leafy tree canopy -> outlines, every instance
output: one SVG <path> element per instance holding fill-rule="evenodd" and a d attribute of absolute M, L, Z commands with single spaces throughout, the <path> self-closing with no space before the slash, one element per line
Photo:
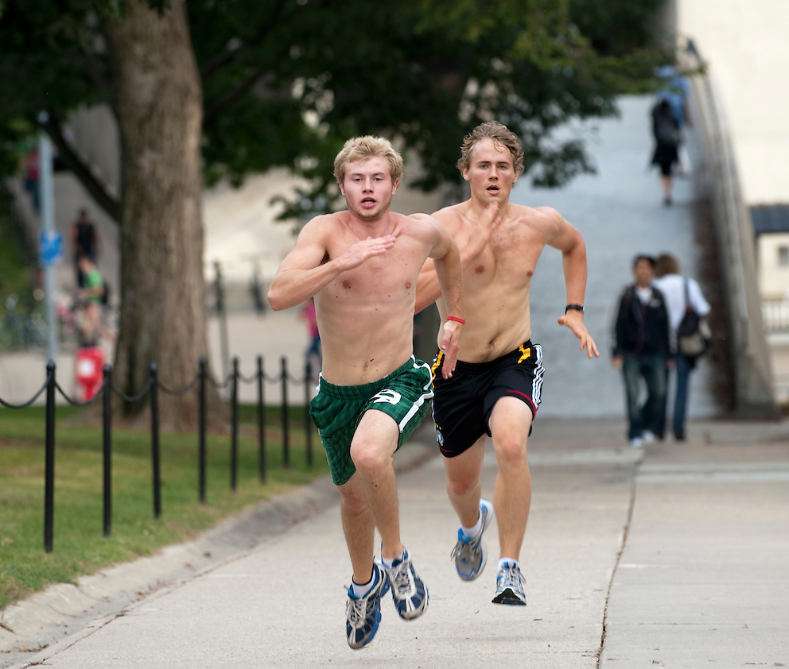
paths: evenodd
<path fill-rule="evenodd" d="M 394 0 L 191 0 L 188 5 L 192 41 L 203 84 L 204 112 L 203 160 L 208 184 L 226 177 L 237 184 L 248 174 L 286 165 L 312 184 L 288 210 L 289 215 L 331 208 L 337 195 L 332 183 L 332 160 L 346 138 L 360 134 L 384 134 L 420 154 L 426 172 L 418 186 L 426 189 L 460 178 L 454 166 L 462 137 L 480 122 L 496 118 L 518 132 L 526 152 L 525 165 L 534 182 L 555 187 L 593 166 L 578 139 L 551 139 L 551 132 L 571 120 L 615 115 L 615 95 L 648 86 L 654 65 L 666 56 L 658 52 L 654 16 L 662 0 Z M 108 13 L 122 14 L 126 0 L 4 0 L 0 26 L 0 173 L 10 173 L 20 141 L 41 126 L 51 134 L 64 160 L 103 206 L 117 218 L 118 204 L 71 149 L 60 128 L 70 113 L 81 105 L 114 104 L 112 68 L 106 54 L 103 27 Z M 167 12 L 167 0 L 150 0 L 149 5 Z M 41 110 L 49 112 L 45 123 L 37 117 Z"/>

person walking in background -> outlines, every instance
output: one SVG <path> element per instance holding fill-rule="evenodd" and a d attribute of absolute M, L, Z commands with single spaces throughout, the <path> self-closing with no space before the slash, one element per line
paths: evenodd
<path fill-rule="evenodd" d="M 663 99 L 654 106 L 651 113 L 652 121 L 652 132 L 656 143 L 650 164 L 659 166 L 660 172 L 660 181 L 665 205 L 669 207 L 672 203 L 672 174 L 674 165 L 679 163 L 679 148 L 681 141 L 681 135 L 680 126 L 672 111 L 670 104 L 667 100 Z"/>
<path fill-rule="evenodd" d="M 78 216 L 71 230 L 71 238 L 73 247 L 77 284 L 78 288 L 85 288 L 85 273 L 81 270 L 80 259 L 85 257 L 89 259 L 95 264 L 98 258 L 98 238 L 95 225 L 90 219 L 88 215 L 87 210 L 83 208 L 79 210 Z"/>
<path fill-rule="evenodd" d="M 657 258 L 655 266 L 656 278 L 652 284 L 663 293 L 668 311 L 672 346 L 674 353 L 676 376 L 676 385 L 672 427 L 674 436 L 677 441 L 684 441 L 686 437 L 685 423 L 689 388 L 689 377 L 695 367 L 696 359 L 683 355 L 676 345 L 676 333 L 689 305 L 702 318 L 710 313 L 710 306 L 704 297 L 696 279 L 682 276 L 679 262 L 672 254 L 664 253 Z M 662 413 L 662 419 L 665 423 L 667 402 L 667 394 Z M 668 379 L 668 369 L 666 373 Z"/>
<path fill-rule="evenodd" d="M 639 447 L 655 438 L 663 440 L 665 427 L 664 409 L 667 379 L 666 371 L 670 364 L 669 318 L 664 296 L 653 284 L 655 259 L 646 255 L 638 255 L 633 262 L 634 283 L 625 289 L 620 299 L 614 327 L 612 366 L 622 371 L 625 390 L 628 421 L 628 439 L 633 447 Z M 640 378 L 645 382 L 647 396 L 643 405 L 639 404 Z"/>
<path fill-rule="evenodd" d="M 79 269 L 84 278 L 83 286 L 77 292 L 78 297 L 83 303 L 84 313 L 81 330 L 81 338 L 84 346 L 95 346 L 97 333 L 101 325 L 101 313 L 105 288 L 102 276 L 91 258 L 84 255 L 78 258 Z"/>
<path fill-rule="evenodd" d="M 301 313 L 306 322 L 310 339 L 310 343 L 305 353 L 305 368 L 307 375 L 311 378 L 313 371 L 313 358 L 317 359 L 317 366 L 319 370 L 322 363 L 321 343 L 319 330 L 317 320 L 314 298 L 311 297 L 305 304 Z"/>

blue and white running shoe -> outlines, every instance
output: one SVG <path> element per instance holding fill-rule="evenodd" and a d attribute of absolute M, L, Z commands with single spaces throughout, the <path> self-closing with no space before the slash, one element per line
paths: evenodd
<path fill-rule="evenodd" d="M 381 618 L 381 609 L 380 605 L 381 599 L 389 589 L 389 581 L 386 571 L 375 563 L 373 568 L 374 582 L 372 587 L 364 597 L 356 598 L 353 593 L 351 588 L 348 588 L 348 600 L 346 604 L 346 635 L 349 646 L 353 649 L 361 649 L 370 645 L 378 629 Z"/>
<path fill-rule="evenodd" d="M 395 606 L 400 617 L 405 620 L 412 620 L 423 614 L 428 607 L 429 595 L 427 588 L 416 572 L 406 549 L 402 560 L 398 559 L 394 561 L 393 566 L 389 568 L 384 566 L 388 574 Z"/>
<path fill-rule="evenodd" d="M 522 582 L 522 578 L 518 564 L 514 562 L 504 561 L 499 569 L 497 577 L 497 591 L 492 601 L 493 603 L 511 605 L 526 606 L 526 598 Z"/>
<path fill-rule="evenodd" d="M 486 564 L 488 551 L 483 535 L 494 514 L 493 505 L 487 500 L 483 498 L 480 502 L 481 529 L 473 538 L 466 538 L 462 528 L 458 528 L 458 540 L 450 556 L 454 559 L 457 572 L 460 578 L 465 581 L 473 581 L 481 574 Z"/>

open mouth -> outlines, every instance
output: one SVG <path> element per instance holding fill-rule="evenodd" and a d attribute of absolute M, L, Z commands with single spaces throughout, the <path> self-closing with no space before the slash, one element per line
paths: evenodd
<path fill-rule="evenodd" d="M 487 188 L 488 192 L 495 195 L 499 193 L 500 192 L 500 188 L 496 185 L 492 185 Z"/>
<path fill-rule="evenodd" d="M 373 206 L 377 203 L 374 199 L 370 198 L 366 198 L 362 199 L 361 204 L 365 206 Z"/>

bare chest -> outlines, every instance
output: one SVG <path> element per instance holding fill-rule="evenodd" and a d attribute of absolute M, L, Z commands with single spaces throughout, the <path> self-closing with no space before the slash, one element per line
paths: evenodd
<path fill-rule="evenodd" d="M 382 306 L 389 302 L 397 302 L 414 299 L 418 274 L 427 256 L 427 249 L 407 238 L 400 237 L 393 248 L 381 255 L 369 258 L 356 268 L 343 272 L 324 289 L 333 296 L 335 304 L 349 302 L 376 303 Z M 330 249 L 330 255 L 343 253 L 347 249 L 347 245 L 340 245 L 335 249 Z"/>
<path fill-rule="evenodd" d="M 545 243 L 535 235 L 529 235 L 527 231 L 513 230 L 505 230 L 496 233 L 490 241 L 487 247 L 464 271 L 464 283 L 468 290 L 481 290 L 492 287 L 514 290 L 524 290 L 528 288 L 542 250 Z"/>

